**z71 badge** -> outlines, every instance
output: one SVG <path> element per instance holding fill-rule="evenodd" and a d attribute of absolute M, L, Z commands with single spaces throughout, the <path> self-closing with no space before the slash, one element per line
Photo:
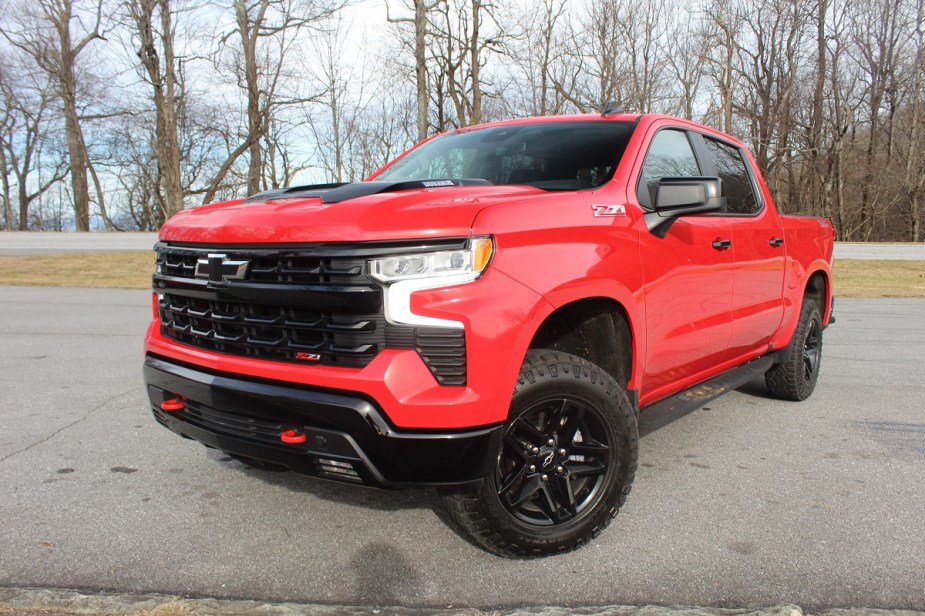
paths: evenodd
<path fill-rule="evenodd" d="M 606 217 L 625 216 L 626 214 L 625 206 L 621 204 L 592 204 L 593 214 L 596 217 Z"/>

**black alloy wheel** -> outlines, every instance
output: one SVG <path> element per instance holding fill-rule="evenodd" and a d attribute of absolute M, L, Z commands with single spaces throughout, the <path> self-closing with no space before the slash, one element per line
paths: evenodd
<path fill-rule="evenodd" d="M 583 400 L 570 397 L 558 397 L 533 404 L 513 421 L 505 433 L 502 450 L 499 456 L 494 482 L 500 501 L 515 518 L 526 524 L 548 526 L 569 521 L 585 512 L 601 494 L 607 472 L 613 465 L 617 444 L 613 443 L 596 409 Z"/>
<path fill-rule="evenodd" d="M 808 329 L 806 333 L 802 351 L 804 374 L 804 381 L 810 381 L 816 373 L 821 351 L 820 336 L 820 328 L 817 320 L 811 320 Z"/>
<path fill-rule="evenodd" d="M 524 360 L 511 402 L 510 411 L 494 471 L 477 489 L 444 493 L 445 507 L 474 542 L 493 553 L 507 557 L 539 557 L 573 550 L 597 536 L 618 512 L 630 490 L 636 470 L 638 450 L 638 431 L 635 411 L 630 405 L 623 388 L 601 368 L 579 357 L 557 351 L 530 350 Z"/>

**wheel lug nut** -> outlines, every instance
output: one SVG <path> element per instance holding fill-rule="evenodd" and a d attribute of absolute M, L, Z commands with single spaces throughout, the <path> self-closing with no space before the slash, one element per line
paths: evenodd
<path fill-rule="evenodd" d="M 548 441 L 548 445 L 550 446 L 554 446 L 555 442 L 553 438 L 552 440 L 551 437 Z"/>
<path fill-rule="evenodd" d="M 536 467 L 535 465 L 531 465 L 529 468 L 529 472 L 533 473 L 534 472 L 536 471 Z"/>
<path fill-rule="evenodd" d="M 548 480 L 548 475 L 544 474 L 541 477 L 542 481 L 547 482 Z"/>
<path fill-rule="evenodd" d="M 559 450 L 559 455 L 564 456 L 565 456 L 567 452 L 566 449 L 563 448 Z"/>
<path fill-rule="evenodd" d="M 564 467 L 560 465 L 561 466 L 557 466 L 556 471 L 561 474 L 562 473 L 565 471 Z"/>
<path fill-rule="evenodd" d="M 536 454 L 539 452 L 539 448 L 537 446 L 533 446 L 531 449 L 531 453 Z"/>

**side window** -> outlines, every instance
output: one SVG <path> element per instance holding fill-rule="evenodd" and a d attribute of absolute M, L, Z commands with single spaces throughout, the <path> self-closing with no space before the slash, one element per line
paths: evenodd
<path fill-rule="evenodd" d="M 657 186 L 660 179 L 664 177 L 675 177 L 700 176 L 701 172 L 689 140 L 685 132 L 677 130 L 661 130 L 655 136 L 650 145 L 643 164 L 638 189 L 638 196 L 641 204 L 653 208 Z"/>
<path fill-rule="evenodd" d="M 705 137 L 704 141 L 717 169 L 717 173 L 722 180 L 723 194 L 727 200 L 727 213 L 736 214 L 752 214 L 758 212 L 760 208 L 760 203 L 756 198 L 751 180 L 740 150 L 724 143 Z"/>

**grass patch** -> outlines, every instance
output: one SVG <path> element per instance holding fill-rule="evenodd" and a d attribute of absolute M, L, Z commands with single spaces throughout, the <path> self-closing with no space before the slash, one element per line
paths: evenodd
<path fill-rule="evenodd" d="M 0 284 L 10 285 L 115 288 L 150 288 L 155 258 L 154 253 L 146 251 L 88 253 L 32 256 L 0 256 Z"/>
<path fill-rule="evenodd" d="M 149 289 L 151 285 L 151 277 L 154 267 L 154 253 L 146 251 L 87 253 L 38 256 L 0 257 L 0 284 L 12 285 L 123 288 Z M 846 259 L 835 262 L 835 297 L 908 297 L 925 298 L 925 261 L 907 260 L 853 260 Z"/>
<path fill-rule="evenodd" d="M 925 298 L 925 260 L 862 260 L 844 259 L 836 261 L 834 275 L 834 289 L 836 297 L 873 298 L 893 297 L 898 298 Z"/>

